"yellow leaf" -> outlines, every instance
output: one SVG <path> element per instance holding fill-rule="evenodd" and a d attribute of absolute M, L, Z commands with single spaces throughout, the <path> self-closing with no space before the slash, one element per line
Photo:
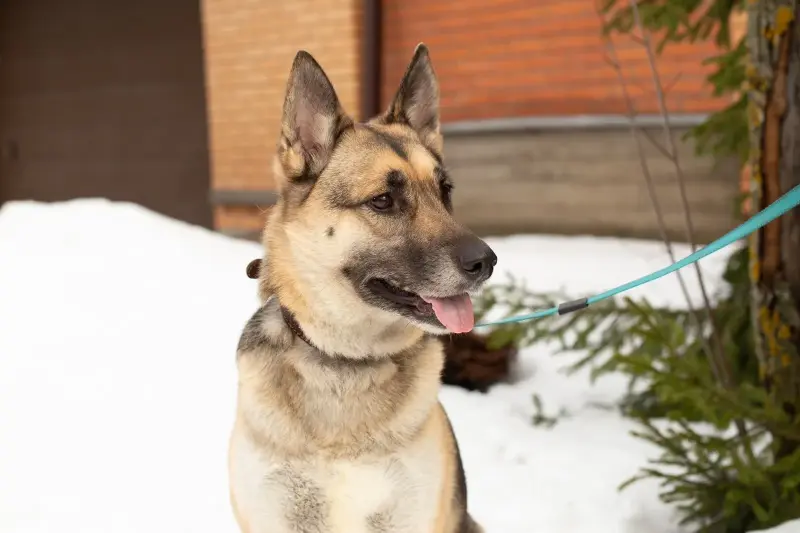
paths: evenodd
<path fill-rule="evenodd" d="M 774 30 L 777 35 L 781 35 L 785 33 L 791 23 L 794 19 L 794 11 L 791 7 L 784 5 L 777 8 L 775 16 Z"/>

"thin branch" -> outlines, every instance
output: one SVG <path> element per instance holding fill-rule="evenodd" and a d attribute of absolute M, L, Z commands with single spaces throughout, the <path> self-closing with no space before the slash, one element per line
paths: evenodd
<path fill-rule="evenodd" d="M 693 252 L 697 249 L 694 229 L 686 186 L 686 179 L 681 166 L 673 137 L 663 89 L 656 63 L 650 36 L 642 23 L 636 0 L 629 0 L 635 25 L 641 35 L 642 45 L 646 51 L 663 124 L 664 135 L 678 181 L 681 199 L 684 209 L 687 233 L 687 238 Z M 735 386 L 731 369 L 725 356 L 723 344 L 713 314 L 704 279 L 698 263 L 693 264 L 697 276 L 704 305 L 705 313 L 711 329 L 711 336 L 713 344 L 713 350 L 711 354 L 713 362 L 712 367 L 716 365 L 719 371 L 722 385 L 730 389 Z M 750 460 L 755 460 L 744 423 L 740 420 L 736 420 L 735 424 L 744 444 L 745 450 Z"/>
<path fill-rule="evenodd" d="M 640 131 L 645 137 L 665 158 L 670 159 L 670 152 L 664 147 L 662 143 L 657 140 L 651 133 L 645 130 Z"/>
<path fill-rule="evenodd" d="M 680 164 L 678 152 L 674 140 L 662 84 L 660 78 L 649 34 L 642 24 L 636 0 L 629 0 L 635 25 L 641 34 L 642 45 L 646 51 L 662 120 L 664 135 L 670 159 L 674 166 L 677 179 L 687 227 L 687 238 L 693 253 L 697 248 L 694 228 L 686 186 L 686 177 Z M 696 261 L 693 265 L 697 276 L 707 317 L 712 328 L 712 340 L 714 344 L 714 354 L 724 385 L 730 387 L 734 385 L 732 374 L 725 358 L 723 345 L 713 318 L 710 301 L 703 276 L 698 263 Z"/>
<path fill-rule="evenodd" d="M 634 103 L 627 88 L 627 84 L 618 60 L 615 47 L 611 39 L 605 38 L 607 53 L 606 60 L 615 70 L 628 110 L 632 136 L 636 145 L 643 175 L 645 179 L 651 203 L 655 212 L 660 232 L 671 261 L 675 263 L 677 261 L 671 241 L 666 230 L 666 226 L 651 174 L 646 161 L 646 157 L 639 133 L 645 133 L 636 124 L 637 111 Z M 724 377 L 724 369 L 720 367 L 720 362 L 707 338 L 703 333 L 699 315 L 693 305 L 681 273 L 677 270 L 676 275 L 687 303 L 688 310 L 693 323 L 697 331 L 715 379 L 726 388 L 730 388 Z M 744 423 L 736 420 L 737 430 L 744 440 L 746 436 L 746 429 Z M 667 157 L 671 159 L 670 155 L 667 150 L 651 137 L 653 144 L 661 150 Z M 750 448 L 749 442 L 745 440 L 745 445 Z"/>
<path fill-rule="evenodd" d="M 670 93 L 682 76 L 683 72 L 684 71 L 679 71 L 664 87 L 664 93 L 665 95 Z"/>
<path fill-rule="evenodd" d="M 628 90 L 628 85 L 621 68 L 613 41 L 607 35 L 604 39 L 606 46 L 607 62 L 615 70 L 628 111 L 628 117 L 630 125 L 630 132 L 637 149 L 641 170 L 647 186 L 648 195 L 656 216 L 659 231 L 672 264 L 677 261 L 672 242 L 668 234 L 665 220 L 652 175 L 650 172 L 643 144 L 640 136 L 641 130 L 636 123 L 637 111 L 633 100 Z M 690 313 L 701 337 L 703 338 L 700 320 L 694 307 L 686 284 L 680 271 L 675 272 Z"/>

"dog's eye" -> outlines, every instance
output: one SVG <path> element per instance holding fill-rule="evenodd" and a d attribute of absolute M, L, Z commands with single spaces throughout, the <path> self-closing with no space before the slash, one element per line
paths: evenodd
<path fill-rule="evenodd" d="M 386 211 L 390 209 L 394 204 L 393 199 L 391 195 L 387 193 L 374 197 L 370 200 L 370 204 L 372 208 L 378 211 Z"/>

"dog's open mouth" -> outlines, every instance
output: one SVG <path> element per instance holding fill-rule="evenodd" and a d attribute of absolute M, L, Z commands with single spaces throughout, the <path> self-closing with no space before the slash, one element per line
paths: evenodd
<path fill-rule="evenodd" d="M 400 288 L 383 279 L 373 278 L 367 282 L 367 286 L 376 295 L 394 304 L 408 309 L 416 317 L 422 319 L 430 319 L 434 317 L 446 328 L 455 333 L 464 333 L 472 330 L 474 326 L 474 313 L 471 299 L 469 295 L 465 293 L 448 297 L 437 297 L 423 296 Z"/>

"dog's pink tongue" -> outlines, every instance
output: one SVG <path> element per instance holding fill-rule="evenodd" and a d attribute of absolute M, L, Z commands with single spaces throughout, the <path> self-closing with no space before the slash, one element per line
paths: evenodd
<path fill-rule="evenodd" d="M 455 333 L 463 333 L 471 331 L 474 326 L 474 316 L 473 307 L 469 294 L 464 294 L 447 298 L 430 298 L 424 297 L 423 299 L 432 305 L 435 314 L 438 320 L 449 330 Z"/>

